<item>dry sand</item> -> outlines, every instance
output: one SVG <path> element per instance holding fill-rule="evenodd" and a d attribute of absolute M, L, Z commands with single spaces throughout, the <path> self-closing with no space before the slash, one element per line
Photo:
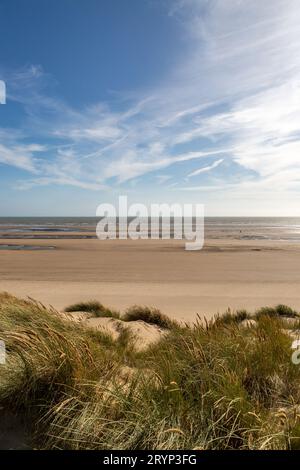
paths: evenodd
<path fill-rule="evenodd" d="M 246 308 L 252 310 L 260 306 L 284 303 L 300 310 L 300 245 L 283 242 L 259 241 L 209 240 L 203 251 L 188 252 L 184 250 L 184 242 L 172 240 L 147 240 L 131 241 L 109 240 L 101 242 L 95 239 L 60 240 L 56 239 L 42 240 L 2 239 L 0 245 L 12 244 L 16 245 L 55 246 L 54 250 L 28 251 L 0 250 L 0 289 L 22 297 L 30 296 L 61 310 L 72 302 L 96 299 L 110 307 L 123 310 L 133 304 L 156 306 L 172 317 L 187 321 L 195 319 L 197 313 L 209 317 L 228 308 Z"/>
<path fill-rule="evenodd" d="M 63 317 L 81 324 L 86 327 L 101 331 L 110 335 L 115 340 L 119 338 L 122 332 L 126 329 L 130 332 L 135 341 L 135 348 L 140 351 L 147 349 L 150 345 L 159 341 L 167 332 L 167 330 L 152 324 L 150 324 L 140 320 L 127 322 L 121 321 L 123 320 L 107 317 L 94 317 L 92 313 L 82 312 L 76 312 L 68 313 L 62 312 Z"/>

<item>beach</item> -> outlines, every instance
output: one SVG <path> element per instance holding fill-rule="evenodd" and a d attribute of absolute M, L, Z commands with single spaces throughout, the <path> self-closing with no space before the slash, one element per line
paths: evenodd
<path fill-rule="evenodd" d="M 56 232 L 42 239 L 43 232 L 40 232 L 30 239 L 22 233 L 16 238 L 2 236 L 0 243 L 0 291 L 5 291 L 24 298 L 28 296 L 61 310 L 72 303 L 94 299 L 114 309 L 123 310 L 134 304 L 146 305 L 156 307 L 171 317 L 184 321 L 194 321 L 197 316 L 209 318 L 227 310 L 247 309 L 251 311 L 266 305 L 286 304 L 296 309 L 300 309 L 300 245 L 293 241 L 271 240 L 240 240 L 229 238 L 207 239 L 203 250 L 191 252 L 185 251 L 183 240 L 110 240 L 100 241 L 95 238 L 56 238 Z"/>

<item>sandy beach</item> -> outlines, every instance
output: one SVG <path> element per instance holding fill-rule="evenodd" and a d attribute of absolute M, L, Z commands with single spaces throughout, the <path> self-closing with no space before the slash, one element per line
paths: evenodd
<path fill-rule="evenodd" d="M 96 299 L 110 307 L 123 310 L 134 303 L 158 307 L 169 316 L 191 322 L 197 315 L 209 317 L 228 308 L 235 309 L 246 308 L 252 311 L 258 307 L 283 303 L 300 310 L 300 244 L 293 243 L 255 240 L 208 240 L 203 250 L 194 252 L 184 251 L 184 241 L 166 240 L 114 240 L 100 241 L 96 239 L 1 239 L 0 245 L 24 245 L 42 249 L 16 250 L 0 249 L 0 290 L 24 297 L 30 296 L 60 310 L 73 302 Z"/>

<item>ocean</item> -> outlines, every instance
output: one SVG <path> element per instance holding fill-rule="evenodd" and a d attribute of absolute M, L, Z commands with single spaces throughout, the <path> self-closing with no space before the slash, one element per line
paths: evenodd
<path fill-rule="evenodd" d="M 300 241 L 300 217 L 206 217 L 204 222 L 205 234 L 205 239 L 271 240 L 296 242 Z M 98 217 L 0 217 L 0 238 L 5 239 L 42 239 L 65 238 L 96 238 L 96 226 L 99 221 Z"/>

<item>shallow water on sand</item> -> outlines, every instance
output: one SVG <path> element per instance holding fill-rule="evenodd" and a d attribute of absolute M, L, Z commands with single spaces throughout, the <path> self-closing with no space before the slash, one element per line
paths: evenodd
<path fill-rule="evenodd" d="M 34 251 L 43 250 L 51 250 L 56 248 L 53 246 L 46 246 L 26 245 L 21 245 L 23 244 L 18 245 L 4 244 L 0 244 L 0 250 L 14 250 L 12 251 L 19 250 L 36 250 Z"/>

